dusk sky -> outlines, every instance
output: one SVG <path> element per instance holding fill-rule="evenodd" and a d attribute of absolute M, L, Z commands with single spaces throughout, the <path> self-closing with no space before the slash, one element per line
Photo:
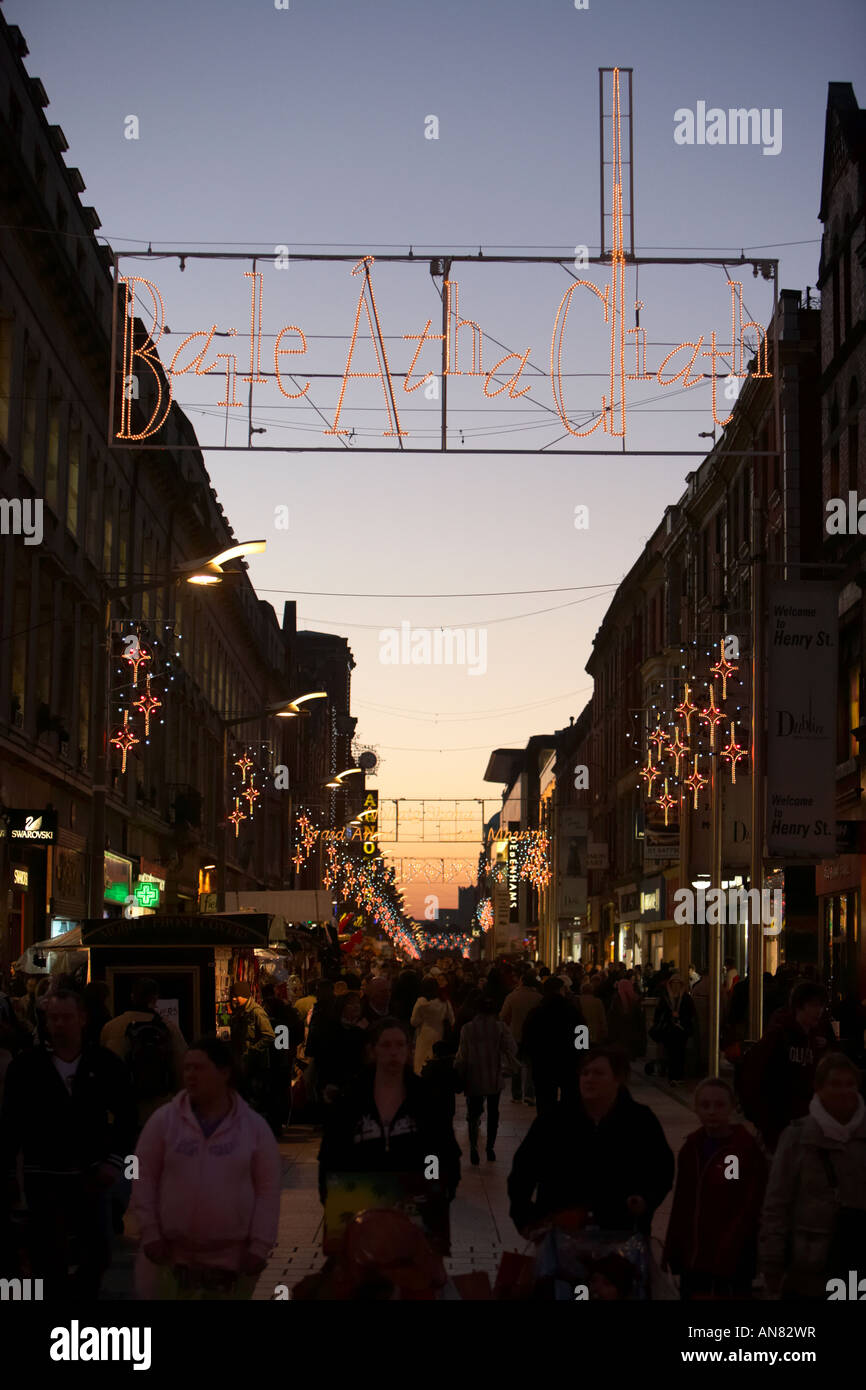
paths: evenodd
<path fill-rule="evenodd" d="M 313 266 L 294 257 L 301 251 L 417 252 L 418 266 L 375 265 L 371 275 L 409 453 L 395 448 L 380 380 L 348 382 L 342 421 L 356 436 L 340 453 L 204 453 L 213 483 L 238 538 L 266 536 L 269 550 L 249 567 L 258 592 L 276 607 L 297 596 L 299 625 L 348 636 L 356 660 L 352 706 L 360 741 L 381 751 L 380 797 L 491 797 L 500 789 L 481 780 L 490 751 L 563 726 L 584 708 L 592 689 L 584 667 L 609 597 L 701 457 L 577 457 L 494 452 L 556 445 L 618 450 L 623 442 L 603 434 L 567 441 L 548 378 L 556 309 L 577 274 L 604 288 L 610 268 L 573 269 L 576 246 L 599 252 L 598 68 L 634 68 L 635 248 L 638 254 L 778 257 L 781 289 L 814 286 L 818 268 L 820 175 L 828 81 L 848 81 L 866 99 L 866 9 L 860 0 L 737 0 L 699 7 L 679 0 L 594 0 L 582 11 L 569 0 L 439 0 L 294 0 L 282 11 L 271 0 L 128 3 L 6 0 L 4 15 L 21 28 L 30 50 L 26 65 L 49 94 L 48 120 L 61 125 L 107 242 L 117 251 L 259 251 L 263 256 L 263 361 L 272 372 L 275 335 L 288 324 L 304 330 L 308 352 L 284 360 L 308 399 L 283 399 L 271 378 L 255 397 L 256 444 L 320 447 L 329 443 L 360 292 L 351 262 Z M 401 388 L 417 344 L 402 337 L 440 330 L 441 302 L 428 268 L 431 253 L 561 254 L 571 266 L 453 266 L 462 315 L 481 323 L 485 372 L 507 353 L 530 351 L 521 399 L 485 399 L 481 376 L 449 384 L 450 455 L 419 452 L 438 437 L 438 403 Z M 238 328 L 239 371 L 249 371 L 250 263 L 189 261 L 182 275 L 176 259 L 123 261 L 122 271 L 157 283 L 171 332 L 160 346 L 164 363 L 194 330 Z M 652 371 L 678 342 L 730 338 L 730 296 L 723 267 L 629 270 L 624 291 L 627 325 L 639 296 Z M 626 446 L 650 450 L 701 450 L 712 424 L 708 381 L 689 389 L 634 382 Z M 610 336 L 594 294 L 576 293 L 563 356 L 568 417 L 577 429 L 596 419 L 609 370 Z M 765 108 L 782 146 L 675 143 L 676 110 Z M 465 628 L 473 666 L 386 664 L 383 630 Z M 175 393 L 205 446 L 246 441 L 246 405 L 227 423 L 218 378 L 181 377 Z M 742 282 L 746 317 L 769 322 L 773 287 L 746 266 L 729 274 Z M 353 371 L 374 369 L 371 338 L 363 316 Z M 437 370 L 439 343 L 423 348 L 415 375 Z M 575 507 L 589 508 L 589 529 L 575 529 Z M 289 268 L 274 267 L 277 247 L 289 246 Z M 138 139 L 124 138 L 128 116 L 138 117 Z M 276 508 L 288 507 L 289 529 L 275 526 Z"/>

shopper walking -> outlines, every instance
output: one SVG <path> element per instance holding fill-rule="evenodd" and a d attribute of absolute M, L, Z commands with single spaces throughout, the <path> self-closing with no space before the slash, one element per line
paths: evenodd
<path fill-rule="evenodd" d="M 446 1030 L 454 1027 L 455 1017 L 451 1004 L 439 997 L 438 981 L 432 976 L 426 976 L 421 983 L 419 996 L 412 1010 L 410 1025 L 417 1030 L 414 1058 L 414 1068 L 416 1075 L 420 1075 L 425 1063 L 432 1058 L 434 1044 L 443 1040 Z"/>
<path fill-rule="evenodd" d="M 761 1218 L 759 1241 L 759 1266 L 771 1297 L 826 1300 L 831 1293 L 830 1280 L 842 1279 L 846 1297 L 850 1270 L 863 1274 L 863 1253 L 866 1248 L 866 1108 L 860 1091 L 861 1073 L 854 1063 L 841 1051 L 823 1056 L 815 1071 L 815 1090 L 806 1116 L 796 1119 L 781 1133 L 772 1166 Z"/>
<path fill-rule="evenodd" d="M 512 1099 L 519 1104 L 523 1099 L 529 1105 L 535 1105 L 535 1096 L 529 1059 L 522 1045 L 523 1034 L 527 1018 L 541 1004 L 542 995 L 532 970 L 525 970 L 517 987 L 506 996 L 499 1016 L 501 1021 L 510 1028 L 517 1048 L 518 1067 L 512 1074 Z"/>
<path fill-rule="evenodd" d="M 767 1163 L 756 1141 L 743 1125 L 732 1123 L 736 1100 L 730 1086 L 722 1079 L 710 1078 L 701 1081 L 695 1091 L 694 1108 L 701 1126 L 687 1137 L 677 1160 L 677 1176 L 662 1263 L 680 1277 L 681 1299 L 749 1298 L 756 1267 L 757 1230 L 767 1179 Z"/>
<path fill-rule="evenodd" d="M 562 981 L 557 976 L 549 976 L 544 983 L 541 1003 L 529 1015 L 524 1025 L 522 1045 L 530 1064 L 539 1115 L 556 1104 L 558 1091 L 563 1099 L 574 1099 L 577 1090 L 575 1038 L 575 1029 L 585 1022 L 580 1005 L 564 998 Z"/>
<path fill-rule="evenodd" d="M 319 1156 L 319 1194 L 324 1205 L 330 1175 L 349 1172 L 405 1173 L 417 1179 L 423 1179 L 429 1154 L 438 1157 L 440 1177 L 449 1200 L 453 1199 L 460 1177 L 460 1153 L 449 1115 L 436 1091 L 422 1078 L 415 1075 L 409 1066 L 410 1042 L 405 1026 L 398 1019 L 386 1018 L 372 1028 L 369 1038 L 373 1064 L 365 1068 L 352 1092 L 327 1110 Z"/>
<path fill-rule="evenodd" d="M 486 995 L 481 1002 L 478 1015 L 463 1028 L 454 1065 L 462 1081 L 467 1100 L 467 1113 L 470 1147 L 470 1161 L 474 1167 L 481 1163 L 478 1148 L 481 1116 L 486 1104 L 487 1114 L 486 1158 L 495 1162 L 495 1145 L 499 1124 L 499 1103 L 503 1082 L 503 1071 L 513 1075 L 519 1068 L 516 1043 L 509 1027 L 497 1019 L 497 998 Z"/>
<path fill-rule="evenodd" d="M 187 1044 L 174 1022 L 163 1020 L 156 1009 L 159 992 L 158 982 L 150 978 L 140 978 L 133 981 L 131 1007 L 104 1025 L 100 1037 L 101 1045 L 114 1053 L 126 1066 L 136 1100 L 139 1131 L 153 1111 L 173 1097 L 182 1086 L 182 1068 Z"/>
<path fill-rule="evenodd" d="M 271 1090 L 270 1076 L 275 1038 L 274 1028 L 264 1008 L 253 999 L 250 986 L 246 981 L 237 981 L 232 985 L 230 994 L 231 1030 L 231 1046 L 239 1079 L 239 1087 L 245 1099 L 260 1113 L 266 1113 L 269 1109 Z"/>
<path fill-rule="evenodd" d="M 696 1018 L 694 1005 L 688 993 L 682 976 L 674 972 L 662 987 L 650 1035 L 664 1049 L 668 1078 L 672 1086 L 680 1085 L 685 1075 L 685 1057 L 687 1044 L 694 1031 Z"/>
<path fill-rule="evenodd" d="M 7 1187 L 16 1189 L 20 1162 L 29 1224 L 27 1241 L 31 1274 L 44 1280 L 46 1299 L 67 1301 L 95 1299 L 110 1260 L 111 1195 L 134 1144 L 136 1129 L 135 1101 L 124 1066 L 108 1049 L 85 1044 L 86 1012 L 82 997 L 64 988 L 47 996 L 45 1008 L 46 1045 L 22 1052 L 10 1062 L 6 1075 L 0 1129 L 0 1172 Z"/>
<path fill-rule="evenodd" d="M 133 1187 L 132 1206 L 141 1228 L 141 1249 L 136 1271 L 138 1296 L 186 1300 L 249 1299 L 277 1236 L 280 1182 L 279 1149 L 266 1121 L 247 1104 L 235 1086 L 234 1058 L 229 1044 L 208 1037 L 193 1044 L 184 1058 L 184 1088 L 172 1101 L 155 1112 L 145 1126 L 138 1143 L 139 1176 Z"/>
<path fill-rule="evenodd" d="M 827 1011 L 827 992 L 820 984 L 802 981 L 791 990 L 789 1009 L 778 1011 L 770 1020 L 762 1038 L 746 1055 L 738 1075 L 738 1088 L 744 1112 L 756 1125 L 768 1150 L 773 1153 L 783 1130 L 792 1120 L 804 1117 L 808 1112 L 813 1092 L 817 1066 L 822 1057 L 838 1046 Z"/>
<path fill-rule="evenodd" d="M 614 1048 L 602 1047 L 589 1049 L 580 1068 L 578 1096 L 569 1092 L 557 1106 L 540 1111 L 517 1151 L 508 1182 L 512 1221 L 527 1238 L 543 1223 L 559 1213 L 581 1211 L 588 1224 L 619 1232 L 635 1227 L 648 1236 L 654 1212 L 672 1185 L 675 1161 L 660 1124 L 651 1109 L 634 1101 L 627 1087 L 629 1060 Z"/>

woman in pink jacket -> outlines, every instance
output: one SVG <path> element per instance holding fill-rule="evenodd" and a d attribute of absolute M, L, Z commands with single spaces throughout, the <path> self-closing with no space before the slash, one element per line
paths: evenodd
<path fill-rule="evenodd" d="M 240 1097 L 232 1082 L 232 1055 L 226 1042 L 205 1038 L 188 1049 L 183 1062 L 184 1089 L 152 1115 L 143 1128 L 136 1151 L 139 1173 L 133 1184 L 132 1209 L 140 1226 L 141 1245 L 135 1274 L 139 1298 L 178 1299 L 249 1299 L 277 1236 L 281 1169 L 279 1149 L 268 1124 Z"/>

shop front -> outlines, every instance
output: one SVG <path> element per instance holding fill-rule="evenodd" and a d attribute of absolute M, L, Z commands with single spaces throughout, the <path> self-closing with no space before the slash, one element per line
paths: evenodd
<path fill-rule="evenodd" d="M 658 962 L 664 958 L 664 938 L 663 923 L 665 912 L 665 880 L 661 874 L 641 879 L 639 891 L 639 919 L 634 926 L 635 942 L 633 965 L 640 965 L 645 976 L 658 968 Z"/>
<path fill-rule="evenodd" d="M 0 819 L 0 834 L 3 871 L 0 875 L 0 884 L 6 887 L 5 913 L 6 925 L 5 939 L 0 944 L 4 966 L 14 961 L 31 942 L 46 936 L 51 876 L 50 856 L 58 841 L 58 817 L 55 809 L 35 807 L 7 808 Z"/>
<path fill-rule="evenodd" d="M 617 895 L 617 902 L 612 961 L 622 961 L 630 968 L 634 965 L 635 925 L 639 918 L 639 891 L 636 883 L 631 883 L 615 890 Z"/>
<path fill-rule="evenodd" d="M 860 853 L 840 855 L 817 865 L 815 889 L 819 904 L 819 969 L 833 998 L 839 998 L 854 989 L 862 999 L 866 985 L 866 965 L 862 950 L 863 857 Z"/>
<path fill-rule="evenodd" d="M 159 987 L 159 1011 L 176 1023 L 188 1041 L 204 1035 L 227 1036 L 230 1020 L 228 1005 L 231 983 L 239 978 L 250 982 L 252 996 L 258 997 L 261 971 L 272 971 L 282 963 L 282 973 L 301 973 L 298 962 L 316 958 L 316 930 L 294 931 L 270 914 L 251 912 L 224 914 L 128 917 L 84 921 L 81 925 L 81 944 L 88 953 L 87 979 L 105 981 L 109 988 L 108 1007 L 114 1017 L 130 1007 L 134 981 L 143 975 L 156 980 Z"/>

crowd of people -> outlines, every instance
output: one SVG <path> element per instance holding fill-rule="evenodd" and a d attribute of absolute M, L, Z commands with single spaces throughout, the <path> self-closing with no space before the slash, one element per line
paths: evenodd
<path fill-rule="evenodd" d="M 722 1042 L 730 1061 L 730 1080 L 704 1077 L 693 1090 L 696 1126 L 675 1158 L 654 1111 L 633 1096 L 630 1083 L 651 1043 L 650 1072 L 663 1066 L 670 1086 L 681 1086 L 694 1063 L 701 1018 L 698 973 L 566 963 L 554 971 L 515 959 L 480 964 L 443 956 L 437 964 L 343 969 L 339 976 L 265 984 L 259 1004 L 248 981 L 232 984 L 230 1038 L 187 1041 L 157 1010 L 157 982 L 136 980 L 129 1008 L 111 1018 L 104 985 L 79 992 L 60 976 L 45 979 L 14 999 L 0 993 L 0 1157 L 5 1199 L 0 1216 L 0 1278 L 23 1272 L 44 1280 L 48 1298 L 97 1298 L 124 1215 L 138 1237 L 135 1279 L 140 1298 L 239 1299 L 248 1298 L 277 1238 L 281 1173 L 278 1139 L 292 1117 L 320 1127 L 319 1194 L 327 1215 L 329 1196 L 362 1173 L 410 1180 L 447 1209 L 459 1189 L 463 1155 L 453 1130 L 460 1096 L 465 1098 L 469 1166 L 496 1163 L 502 1092 L 535 1112 L 506 1177 L 511 1217 L 519 1236 L 539 1248 L 554 1232 L 599 1231 L 648 1243 L 655 1212 L 674 1189 L 659 1265 L 676 1277 L 681 1299 L 752 1298 L 757 1274 L 764 1297 L 825 1298 L 828 1278 L 845 1277 L 866 1245 L 866 1116 L 862 1093 L 863 1016 L 854 1010 L 838 1030 L 829 1018 L 827 993 L 811 972 L 765 980 L 765 1028 L 758 1043 L 737 1037 L 746 982 L 725 968 Z M 343 1279 L 341 1297 L 399 1297 L 381 1268 L 354 1266 L 351 1278 L 329 1256 L 313 1297 Z M 608 1250 L 593 1265 L 592 1297 L 627 1297 L 635 1272 Z M 433 1263 L 448 1248 L 447 1224 Z"/>

